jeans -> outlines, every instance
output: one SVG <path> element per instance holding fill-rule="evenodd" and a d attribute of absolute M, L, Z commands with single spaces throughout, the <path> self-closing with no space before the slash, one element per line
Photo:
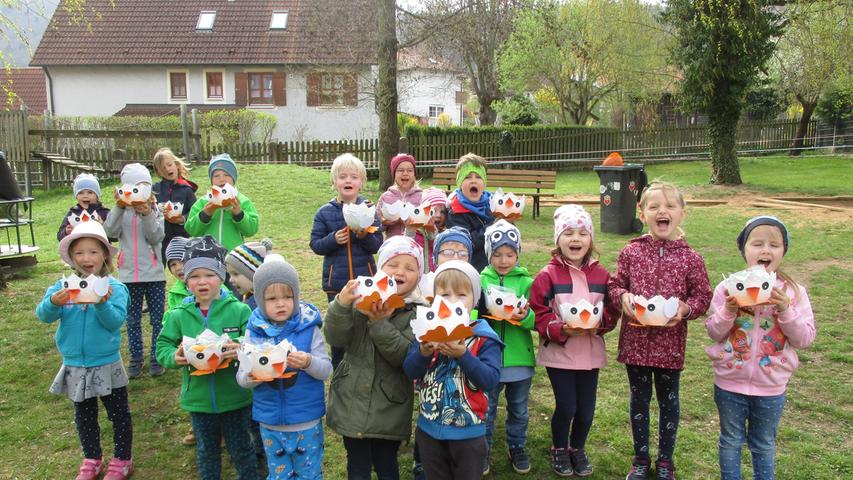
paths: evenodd
<path fill-rule="evenodd" d="M 528 399 L 533 377 L 515 382 L 499 383 L 488 395 L 489 404 L 488 409 L 486 438 L 490 449 L 493 442 L 493 436 L 497 413 L 497 407 L 500 397 L 501 391 L 505 389 L 507 408 L 506 431 L 507 445 L 511 447 L 524 447 L 526 443 L 529 419 L 528 410 Z"/>
<path fill-rule="evenodd" d="M 743 444 L 747 443 L 752 457 L 753 479 L 758 480 L 774 479 L 775 443 L 778 426 L 782 414 L 785 401 L 785 394 L 774 396 L 755 396 L 739 394 L 721 389 L 715 385 L 714 390 L 714 398 L 717 405 L 720 419 L 719 460 L 722 480 L 739 480 L 741 476 L 741 453 Z"/>

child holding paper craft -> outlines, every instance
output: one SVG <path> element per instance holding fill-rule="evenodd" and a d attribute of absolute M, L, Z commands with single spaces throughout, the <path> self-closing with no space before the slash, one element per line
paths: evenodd
<path fill-rule="evenodd" d="M 377 210 L 380 216 L 381 222 L 385 227 L 385 234 L 386 238 L 397 235 L 409 234 L 417 239 L 415 232 L 406 232 L 405 222 L 402 218 L 391 219 L 385 218 L 382 212 L 383 206 L 399 202 L 417 206 L 421 204 L 422 198 L 422 191 L 418 184 L 416 177 L 416 161 L 414 157 L 408 154 L 401 153 L 392 158 L 390 164 L 391 175 L 395 183 L 389 187 L 380 197 L 377 203 Z M 423 237 L 418 242 L 423 248 Z"/>
<path fill-rule="evenodd" d="M 190 211 L 184 226 L 187 232 L 194 237 L 210 235 L 226 249 L 230 250 L 244 242 L 244 238 L 255 235 L 259 227 L 259 216 L 251 200 L 241 192 L 237 191 L 236 198 L 232 196 L 238 177 L 237 165 L 227 152 L 212 157 L 208 166 L 208 172 L 211 183 L 211 192 L 197 200 Z M 219 196 L 231 198 L 225 201 L 214 200 Z"/>
<path fill-rule="evenodd" d="M 226 256 L 225 261 L 230 280 L 237 293 L 241 295 L 243 300 L 253 311 L 258 305 L 254 295 L 253 278 L 256 271 L 263 262 L 266 256 L 273 248 L 272 240 L 264 239 L 259 242 L 248 242 L 240 245 L 231 250 Z"/>
<path fill-rule="evenodd" d="M 250 316 L 244 343 L 257 344 L 270 343 L 276 345 L 286 340 L 296 349 L 287 355 L 285 372 L 296 375 L 263 381 L 255 378 L 241 366 L 238 376 L 238 383 L 246 388 L 254 388 L 252 418 L 260 424 L 270 478 L 288 478 L 323 479 L 322 468 L 324 449 L 322 418 L 325 412 L 324 382 L 333 371 L 321 329 L 321 313 L 314 305 L 300 301 L 299 279 L 296 270 L 279 255 L 271 254 L 266 256 L 253 277 L 254 290 L 258 295 L 258 306 Z"/>
<path fill-rule="evenodd" d="M 373 255 L 377 253 L 382 242 L 382 234 L 378 230 L 370 234 L 367 230 L 354 231 L 348 227 L 343 214 L 343 204 L 370 204 L 367 199 L 358 195 L 366 179 L 366 170 L 363 163 L 351 154 L 342 154 L 334 160 L 331 169 L 331 182 L 336 192 L 336 196 L 318 209 L 315 215 L 310 238 L 310 247 L 314 253 L 323 256 L 322 287 L 330 303 L 346 284 L 358 276 L 375 274 L 377 270 Z M 332 364 L 336 369 L 343 355 L 343 351 L 332 345 Z M 372 226 L 379 227 L 378 217 Z"/>
<path fill-rule="evenodd" d="M 175 308 L 182 303 L 184 299 L 190 296 L 190 292 L 187 289 L 184 274 L 183 255 L 188 239 L 183 237 L 174 237 L 170 242 L 165 251 L 165 258 L 167 265 L 169 271 L 176 280 L 167 292 L 167 311 Z"/>
<path fill-rule="evenodd" d="M 505 346 L 502 353 L 502 365 L 499 385 L 489 393 L 489 408 L 486 437 L 491 451 L 498 404 L 501 392 L 505 389 L 507 407 L 506 432 L 511 464 L 516 473 L 524 474 L 530 471 L 530 463 L 526 448 L 528 424 L 528 398 L 534 372 L 535 361 L 531 331 L 535 325 L 535 314 L 525 300 L 523 308 L 517 308 L 515 302 L 511 303 L 502 298 L 500 307 L 510 308 L 511 318 L 489 319 L 489 323 Z M 534 280 L 526 268 L 519 266 L 519 257 L 521 246 L 521 233 L 515 226 L 505 220 L 499 220 L 487 228 L 485 234 L 485 250 L 491 264 L 480 273 L 483 294 L 480 299 L 478 310 L 481 316 L 491 315 L 486 300 L 490 287 L 509 289 L 517 297 L 530 298 L 530 288 Z"/>
<path fill-rule="evenodd" d="M 198 185 L 188 179 L 189 175 L 188 165 L 174 154 L 170 149 L 165 147 L 158 150 L 153 157 L 153 162 L 154 171 L 162 180 L 153 185 L 152 189 L 157 199 L 158 206 L 164 214 L 164 228 L 163 255 L 165 258 L 165 250 L 174 237 L 189 237 L 184 225 L 196 200 Z M 164 210 L 164 206 L 167 202 L 180 203 L 182 208 L 179 214 L 173 215 Z"/>
<path fill-rule="evenodd" d="M 719 461 L 722 480 L 741 479 L 741 451 L 744 443 L 748 444 L 751 455 L 754 479 L 774 479 L 775 445 L 778 426 L 783 410 L 787 384 L 799 363 L 796 349 L 805 348 L 812 344 L 816 335 L 814 317 L 806 289 L 778 269 L 789 246 L 789 232 L 783 221 L 771 216 L 760 216 L 749 219 L 737 238 L 737 245 L 748 267 L 760 269 L 757 273 L 777 274 L 769 300 L 765 303 L 747 307 L 740 306 L 733 292 L 726 288 L 726 281 L 720 283 L 715 289 L 706 326 L 709 336 L 717 343 L 706 350 L 713 363 L 715 376 L 714 395 L 720 418 Z"/>
<path fill-rule="evenodd" d="M 439 343 L 414 341 L 403 366 L 407 375 L 418 383 L 419 411 L 417 422 L 416 439 L 426 478 L 443 479 L 447 478 L 472 479 L 481 478 L 488 454 L 488 446 L 485 438 L 489 392 L 499 384 L 502 342 L 486 321 L 479 320 L 473 327 L 473 336 L 463 340 Z M 461 302 L 467 311 L 460 309 L 462 315 L 468 316 L 481 292 L 479 275 L 472 265 L 459 261 L 448 261 L 437 268 L 434 288 L 436 295 L 451 303 Z"/>
<path fill-rule="evenodd" d="M 149 322 L 152 328 L 151 337 L 149 372 L 152 376 L 161 376 L 165 369 L 156 361 L 156 340 L 162 326 L 165 298 L 165 275 L 163 267 L 161 244 L 164 238 L 164 225 L 163 214 L 156 207 L 155 197 L 151 193 L 151 177 L 147 168 L 140 163 L 130 163 L 121 170 L 122 189 L 126 186 L 149 198 L 141 198 L 139 204 L 130 205 L 124 202 L 125 197 L 115 193 L 116 205 L 103 225 L 108 235 L 119 239 L 120 251 L 117 262 L 119 268 L 118 277 L 128 288 L 130 295 L 127 322 L 128 344 L 131 358 L 128 367 L 128 376 L 132 379 L 141 377 L 144 363 L 144 345 L 141 322 L 143 301 L 148 304 Z"/>
<path fill-rule="evenodd" d="M 252 399 L 251 392 L 237 385 L 235 361 L 239 344 L 235 340 L 244 334 L 251 310 L 233 296 L 228 289 L 222 287 L 225 277 L 224 249 L 210 236 L 188 240 L 183 259 L 186 281 L 192 297 L 167 313 L 164 327 L 157 341 L 158 362 L 168 368 L 182 370 L 180 406 L 190 414 L 196 441 L 196 456 L 201 480 L 219 479 L 221 474 L 221 442 L 223 438 L 240 479 L 258 479 L 257 462 L 248 429 Z M 187 356 L 193 352 L 185 352 L 183 344 L 184 337 L 196 337 L 208 330 L 217 335 L 226 335 L 232 339 L 223 345 L 219 364 L 210 372 L 202 372 L 189 366 Z"/>
<path fill-rule="evenodd" d="M 660 412 L 659 429 L 659 446 L 656 464 L 656 479 L 674 479 L 673 455 L 679 418 L 679 378 L 684 365 L 687 330 L 686 320 L 692 320 L 704 314 L 710 303 L 711 291 L 703 258 L 688 245 L 679 226 L 686 216 L 685 201 L 680 191 L 670 183 L 653 181 L 642 194 L 639 204 L 640 218 L 648 227 L 649 233 L 634 239 L 623 249 L 618 258 L 616 271 L 608 283 L 608 293 L 612 302 L 621 304 L 623 312 L 617 360 L 626 365 L 631 394 L 630 413 L 634 447 L 634 456 L 628 480 L 646 479 L 650 471 L 649 432 L 649 406 L 654 385 Z M 638 324 L 634 309 L 634 295 L 650 298 L 657 296 L 678 299 L 672 317 L 665 326 L 651 327 Z"/>
<path fill-rule="evenodd" d="M 42 322 L 51 323 L 59 320 L 55 338 L 63 363 L 50 388 L 51 393 L 67 395 L 74 404 L 74 418 L 84 457 L 76 480 L 97 480 L 104 471 L 108 480 L 120 480 L 129 477 L 133 471 L 132 452 L 132 424 L 127 392 L 128 379 L 120 357 L 121 329 L 127 312 L 128 290 L 123 284 L 111 276 L 113 255 L 118 252 L 110 243 L 101 223 L 89 221 L 78 225 L 59 242 L 59 252 L 63 261 L 74 268 L 78 276 L 94 275 L 109 278 L 109 288 L 98 304 L 72 304 L 72 292 L 65 288 L 62 279 L 49 288 L 36 309 L 36 315 Z M 104 406 L 113 425 L 114 457 L 108 465 L 103 462 L 98 417 L 98 399 Z"/>
<path fill-rule="evenodd" d="M 77 203 L 68 210 L 61 223 L 57 235 L 57 240 L 61 240 L 70 233 L 73 227 L 70 219 L 78 219 L 83 220 L 83 216 L 84 212 L 92 217 L 91 218 L 103 223 L 108 216 L 110 209 L 103 206 L 100 200 L 101 194 L 100 186 L 97 177 L 91 174 L 86 173 L 82 173 L 76 176 L 73 183 L 73 192 Z"/>
<path fill-rule="evenodd" d="M 410 439 L 413 398 L 413 385 L 402 369 L 403 361 L 413 342 L 413 337 L 410 322 L 415 316 L 415 305 L 422 302 L 415 293 L 423 267 L 423 251 L 411 238 L 404 236 L 393 236 L 380 247 L 378 260 L 381 269 L 396 282 L 397 294 L 405 299 L 406 303 L 402 308 L 393 309 L 386 303 L 375 303 L 367 314 L 355 308 L 360 281 L 351 279 L 330 304 L 326 315 L 324 329 L 327 342 L 333 347 L 344 348 L 345 354 L 341 363 L 335 370 L 331 383 L 327 422 L 328 426 L 343 436 L 343 441 L 347 454 L 347 471 L 350 478 L 369 478 L 373 470 L 380 480 L 399 479 L 397 453 L 401 442 Z"/>
<path fill-rule="evenodd" d="M 606 289 L 610 275 L 595 258 L 593 221 L 589 213 L 580 205 L 560 206 L 554 213 L 554 247 L 550 262 L 537 274 L 530 292 L 530 304 L 536 315 L 536 328 L 539 333 L 538 365 L 545 365 L 554 395 L 555 405 L 551 421 L 551 468 L 559 476 L 587 476 L 592 474 L 593 468 L 585 449 L 585 444 L 592 425 L 596 403 L 599 372 L 606 364 L 606 353 L 603 335 L 614 328 L 619 316 L 618 306 L 608 299 Z"/>
<path fill-rule="evenodd" d="M 484 247 L 484 237 L 485 229 L 494 222 L 494 218 L 490 210 L 490 193 L 485 190 L 487 180 L 485 159 L 470 152 L 459 159 L 456 166 L 456 175 L 457 189 L 450 195 L 447 227 L 459 226 L 467 230 L 471 237 L 473 244 L 473 256 L 469 261 L 477 271 L 482 271 L 489 263 Z"/>

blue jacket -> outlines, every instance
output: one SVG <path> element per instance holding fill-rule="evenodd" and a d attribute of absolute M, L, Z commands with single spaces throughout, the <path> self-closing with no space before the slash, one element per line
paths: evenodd
<path fill-rule="evenodd" d="M 351 232 L 347 243 L 339 246 L 334 237 L 335 233 L 346 226 L 342 210 L 342 204 L 333 198 L 326 204 L 320 207 L 315 215 L 310 241 L 310 246 L 314 253 L 324 256 L 322 279 L 322 289 L 329 293 L 338 293 L 349 280 L 361 275 L 374 275 L 377 270 L 373 255 L 377 253 L 382 243 L 382 234 L 378 231 L 358 239 L 355 234 Z M 355 203 L 360 204 L 368 200 L 359 196 Z M 378 227 L 380 223 L 377 217 L 373 225 Z"/>
<path fill-rule="evenodd" d="M 488 404 L 488 392 L 497 386 L 500 378 L 502 342 L 486 321 L 480 320 L 474 327 L 474 336 L 466 340 L 468 351 L 457 360 L 436 353 L 430 357 L 424 357 L 420 352 L 420 343 L 416 341 L 408 353 L 403 366 L 405 373 L 416 382 L 419 410 L 417 425 L 420 430 L 437 440 L 458 440 L 476 438 L 485 435 Z"/>
<path fill-rule="evenodd" d="M 290 425 L 302 423 L 320 418 L 325 414 L 324 382 L 314 378 L 302 370 L 297 370 L 297 376 L 287 379 L 279 379 L 261 384 L 254 388 L 252 418 L 258 422 L 270 425 Z M 320 311 L 313 305 L 300 301 L 300 310 L 294 313 L 284 325 L 276 326 L 265 319 L 259 308 L 255 309 L 249 319 L 247 329 L 251 334 L 251 341 L 258 344 L 267 341 L 276 344 L 287 338 L 300 352 L 310 352 L 314 333 L 322 324 Z"/>
<path fill-rule="evenodd" d="M 191 209 L 196 200 L 195 192 L 199 186 L 194 183 L 181 178 L 176 182 L 164 179 L 152 185 L 152 190 L 156 197 L 158 203 L 164 203 L 168 201 L 175 202 L 180 202 L 183 204 L 182 215 L 187 219 Z M 186 231 L 183 224 L 176 224 L 164 220 L 164 226 L 165 236 L 162 243 L 163 253 L 163 258 L 165 258 L 165 249 L 172 238 L 180 236 L 189 238 L 190 236 Z"/>
<path fill-rule="evenodd" d="M 110 276 L 109 283 L 113 293 L 106 302 L 92 305 L 71 305 L 55 306 L 49 298 L 62 287 L 61 279 L 47 289 L 43 298 L 36 308 L 36 315 L 42 322 L 49 323 L 60 320 L 55 336 L 55 340 L 65 365 L 86 368 L 106 365 L 120 360 L 121 328 L 126 317 L 129 296 L 127 286 Z"/>

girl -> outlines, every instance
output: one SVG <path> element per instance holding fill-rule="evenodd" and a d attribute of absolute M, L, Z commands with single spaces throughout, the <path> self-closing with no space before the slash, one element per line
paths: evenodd
<path fill-rule="evenodd" d="M 68 304 L 71 296 L 61 280 L 49 288 L 36 309 L 36 315 L 42 322 L 49 323 L 60 320 L 55 338 L 63 363 L 50 388 L 51 393 L 67 395 L 74 404 L 75 422 L 84 457 L 76 480 L 95 480 L 106 470 L 106 480 L 120 480 L 129 477 L 133 470 L 131 451 L 132 443 L 132 424 L 127 395 L 128 378 L 123 367 L 120 354 L 121 328 L 126 314 L 128 291 L 125 286 L 110 275 L 112 271 L 112 256 L 116 253 L 100 223 L 91 221 L 81 223 L 59 242 L 60 257 L 80 276 L 96 275 L 102 277 L 109 276 L 109 291 L 101 302 L 93 305 Z M 113 425 L 114 455 L 108 466 L 103 462 L 98 419 L 98 399 L 103 403 Z"/>
<path fill-rule="evenodd" d="M 546 367 L 555 398 L 555 407 L 551 422 L 552 445 L 551 454 L 552 469 L 558 476 L 587 476 L 592 474 L 593 469 L 585 451 L 585 443 L 593 421 L 596 401 L 599 370 L 606 365 L 606 353 L 603 335 L 615 327 L 619 314 L 618 308 L 605 294 L 610 274 L 592 257 L 597 254 L 593 243 L 594 233 L 592 217 L 580 205 L 565 205 L 556 210 L 554 216 L 554 240 L 556 247 L 552 252 L 552 259 L 536 276 L 530 294 L 530 303 L 536 315 L 536 327 L 540 338 L 537 363 Z M 598 328 L 587 330 L 571 328 L 561 316 L 560 305 L 573 304 L 584 299 L 593 306 L 603 302 L 602 316 Z"/>
<path fill-rule="evenodd" d="M 325 412 L 324 382 L 332 370 L 321 329 L 321 313 L 314 305 L 299 301 L 299 279 L 296 270 L 279 255 L 270 253 L 253 275 L 254 290 L 258 293 L 258 305 L 249 319 L 245 341 L 251 343 L 278 343 L 286 339 L 297 349 L 287 356 L 287 368 L 295 373 L 295 377 L 277 379 L 265 382 L 257 381 L 243 370 L 238 371 L 238 382 L 242 387 L 254 389 L 252 418 L 259 423 L 271 478 L 289 478 L 293 476 L 312 480 L 323 479 L 322 466 L 324 449 L 322 419 Z"/>
<path fill-rule="evenodd" d="M 395 310 L 385 307 L 377 307 L 367 314 L 353 308 L 358 284 L 358 279 L 349 281 L 329 306 L 324 327 L 326 339 L 330 346 L 344 348 L 343 360 L 334 372 L 330 387 L 327 425 L 342 435 L 347 454 L 347 471 L 350 479 L 370 479 L 372 469 L 376 471 L 379 480 L 399 479 L 397 453 L 401 442 L 410 439 L 413 398 L 413 385 L 402 370 L 403 362 L 414 340 L 410 324 L 415 315 L 415 305 L 422 302 L 414 293 L 423 269 L 423 254 L 421 248 L 408 236 L 394 236 L 383 243 L 378 256 L 380 268 L 395 280 L 398 294 L 406 299 L 405 306 Z"/>
<path fill-rule="evenodd" d="M 656 464 L 656 479 L 674 479 L 673 455 L 679 418 L 679 377 L 684 364 L 687 329 L 686 321 L 703 315 L 710 303 L 711 293 L 703 258 L 689 247 L 679 226 L 686 215 L 684 198 L 675 185 L 654 180 L 642 195 L 639 205 L 641 220 L 649 227 L 649 233 L 632 240 L 619 255 L 616 274 L 608 281 L 608 291 L 611 301 L 622 305 L 623 315 L 617 360 L 626 365 L 631 394 L 630 415 L 634 446 L 633 464 L 627 478 L 631 480 L 648 478 L 650 467 L 649 436 L 649 407 L 654 383 L 660 411 L 659 430 L 659 449 Z M 680 300 L 677 313 L 665 327 L 648 327 L 636 326 L 632 305 L 634 295 L 676 297 Z"/>
<path fill-rule="evenodd" d="M 164 223 L 163 214 L 156 207 L 153 194 L 147 203 L 133 207 L 125 207 L 118 203 L 106 220 L 104 227 L 109 236 L 118 238 L 121 251 L 118 256 L 119 280 L 125 283 L 129 289 L 130 299 L 127 321 L 128 343 L 131 356 L 128 371 L 129 378 L 137 378 L 142 375 L 144 350 L 141 323 L 143 299 L 147 302 L 149 309 L 149 321 L 152 328 L 149 372 L 153 377 L 164 374 L 164 368 L 156 361 L 156 340 L 161 330 L 165 298 L 165 275 L 161 258 L 162 252 L 161 244 L 164 238 Z M 151 177 L 146 167 L 138 163 L 125 165 L 121 172 L 121 180 L 124 185 L 151 184 Z"/>
<path fill-rule="evenodd" d="M 795 349 L 808 347 L 815 339 L 814 318 L 806 290 L 789 276 L 778 269 L 790 245 L 787 227 L 776 217 L 760 216 L 749 220 L 737 238 L 738 249 L 749 267 L 761 265 L 769 272 L 776 272 L 777 277 L 769 303 L 752 307 L 739 307 L 722 282 L 716 287 L 706 325 L 709 336 L 718 343 L 706 349 L 715 370 L 714 397 L 720 417 L 719 460 L 722 480 L 739 480 L 741 476 L 741 451 L 743 443 L 748 443 L 751 454 L 754 478 L 760 480 L 774 479 L 775 437 L 785 401 L 786 386 L 799 361 Z"/>
<path fill-rule="evenodd" d="M 152 189 L 159 205 L 168 202 L 179 202 L 183 204 L 181 217 L 177 219 L 166 219 L 164 230 L 165 235 L 162 244 L 161 257 L 166 258 L 165 251 L 173 237 L 190 237 L 183 226 L 196 199 L 195 193 L 198 189 L 198 185 L 188 180 L 189 168 L 184 161 L 176 157 L 169 148 L 161 148 L 156 153 L 153 159 L 154 172 L 163 180 L 153 185 Z"/>
<path fill-rule="evenodd" d="M 381 212 L 383 204 L 400 201 L 419 206 L 422 200 L 422 191 L 416 180 L 416 161 L 413 156 L 401 153 L 392 158 L 390 164 L 391 173 L 394 183 L 380 197 L 377 203 L 377 210 L 380 214 L 381 222 L 385 227 L 385 235 L 387 239 L 392 236 L 408 234 L 404 223 L 401 219 L 393 220 L 387 220 L 383 218 Z M 423 237 L 419 233 L 411 232 L 409 236 L 414 236 L 423 248 Z"/>

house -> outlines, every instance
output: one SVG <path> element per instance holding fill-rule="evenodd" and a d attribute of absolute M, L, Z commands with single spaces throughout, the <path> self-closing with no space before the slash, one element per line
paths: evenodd
<path fill-rule="evenodd" d="M 443 113 L 448 114 L 451 125 L 462 125 L 462 102 L 458 101 L 466 96 L 463 91 L 465 76 L 463 69 L 446 58 L 428 50 L 421 45 L 398 51 L 398 111 L 420 118 L 422 124 L 435 126 L 439 116 Z"/>
<path fill-rule="evenodd" d="M 11 67 L 7 68 L 0 68 L 0 96 L 3 100 L 2 108 L 18 109 L 25 106 L 30 113 L 40 115 L 47 109 L 46 78 L 41 68 Z"/>
<path fill-rule="evenodd" d="M 49 109 L 56 115 L 164 115 L 177 113 L 181 104 L 201 110 L 248 108 L 276 115 L 279 123 L 273 136 L 281 140 L 323 140 L 376 138 L 379 124 L 372 93 L 377 69 L 376 2 L 365 0 L 183 0 L 179 2 L 168 0 L 87 0 L 86 8 L 97 13 L 83 22 L 72 22 L 62 5 L 56 11 L 29 64 L 43 68 L 47 77 Z M 455 107 L 435 87 L 426 92 L 436 97 L 416 102 L 451 110 Z"/>

